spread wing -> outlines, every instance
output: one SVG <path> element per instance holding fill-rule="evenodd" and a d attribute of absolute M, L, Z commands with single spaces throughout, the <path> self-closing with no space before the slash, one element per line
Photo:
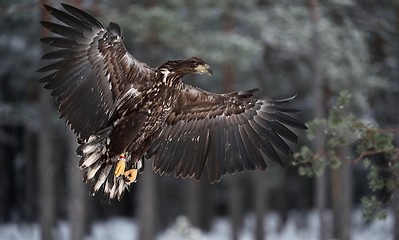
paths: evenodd
<path fill-rule="evenodd" d="M 268 100 L 258 100 L 251 98 L 256 89 L 243 92 L 236 92 L 225 94 L 212 93 L 187 85 L 180 93 L 177 105 L 169 116 L 158 139 L 154 143 L 147 153 L 147 157 L 154 157 L 153 169 L 161 174 L 169 174 L 173 173 L 178 177 L 191 177 L 200 178 L 206 165 L 210 182 L 219 181 L 223 174 L 232 173 L 246 169 L 265 169 L 268 162 L 284 164 L 275 148 L 288 157 L 292 152 L 285 140 L 297 143 L 297 137 L 287 126 L 302 129 L 307 129 L 303 123 L 285 114 L 298 112 L 298 109 L 283 105 L 295 97 L 276 101 Z"/>
<path fill-rule="evenodd" d="M 45 72 L 49 73 L 38 81 L 45 83 L 45 88 L 51 89 L 51 93 L 58 105 L 61 117 L 65 117 L 68 123 L 80 139 L 86 140 L 92 133 L 105 127 L 110 119 L 120 96 L 125 92 L 130 83 L 148 78 L 154 72 L 146 65 L 138 61 L 128 53 L 122 41 L 121 30 L 117 24 L 111 22 L 108 28 L 104 29 L 100 22 L 88 14 L 76 8 L 66 4 L 62 4 L 66 12 L 44 5 L 48 12 L 64 24 L 43 21 L 41 25 L 59 36 L 42 38 L 41 41 L 58 49 L 44 55 L 43 59 L 51 60 L 50 64 L 38 70 L 40 72 Z"/>

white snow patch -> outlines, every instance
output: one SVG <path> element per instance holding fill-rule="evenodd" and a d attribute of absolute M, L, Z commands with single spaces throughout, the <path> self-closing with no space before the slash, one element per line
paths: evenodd
<path fill-rule="evenodd" d="M 288 217 L 288 222 L 279 229 L 279 224 L 281 220 L 280 216 L 275 213 L 269 213 L 264 220 L 265 237 L 269 240 L 318 240 L 318 227 L 319 229 L 318 214 L 314 211 L 303 214 L 296 212 L 291 212 Z M 160 233 L 157 237 L 158 240 L 230 240 L 231 236 L 230 221 L 226 218 L 219 218 L 213 221 L 211 232 L 203 232 L 198 228 L 193 226 L 186 216 L 179 216 L 176 220 L 169 228 Z M 93 222 L 90 235 L 85 238 L 87 240 L 125 240 L 127 239 L 138 240 L 138 226 L 136 221 L 129 218 L 122 218 L 116 217 L 103 222 Z M 392 233 L 394 221 L 392 215 L 388 215 L 388 219 L 381 221 L 377 221 L 367 224 L 363 222 L 360 211 L 356 211 L 352 217 L 352 240 L 375 239 L 392 239 Z M 0 225 L 0 240 L 23 240 L 27 239 L 36 240 L 40 239 L 39 224 L 24 224 L 11 223 Z M 254 239 L 255 222 L 255 215 L 250 214 L 245 217 L 243 227 L 240 232 L 239 240 L 250 240 Z M 54 231 L 55 239 L 62 240 L 68 240 L 70 236 L 69 226 L 65 221 L 61 221 Z"/>
<path fill-rule="evenodd" d="M 116 240 L 137 239 L 138 232 L 137 223 L 131 219 L 125 218 L 113 218 L 105 222 L 96 222 L 92 228 L 92 231 L 90 236 L 85 239 L 87 240 Z"/>

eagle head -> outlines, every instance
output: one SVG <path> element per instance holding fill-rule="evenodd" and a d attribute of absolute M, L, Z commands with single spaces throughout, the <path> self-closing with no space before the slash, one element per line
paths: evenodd
<path fill-rule="evenodd" d="M 181 60 L 168 61 L 157 68 L 161 70 L 165 70 L 171 73 L 182 76 L 189 74 L 201 74 L 201 75 L 205 74 L 212 75 L 213 73 L 209 66 L 206 62 L 201 59 L 197 57 L 192 57 L 192 58 Z"/>

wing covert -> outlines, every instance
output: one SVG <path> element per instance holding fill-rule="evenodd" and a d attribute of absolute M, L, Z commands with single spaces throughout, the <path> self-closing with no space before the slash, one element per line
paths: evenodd
<path fill-rule="evenodd" d="M 258 89 L 222 94 L 212 93 L 187 85 L 180 93 L 177 104 L 169 116 L 159 137 L 153 144 L 147 153 L 147 157 L 154 157 L 153 169 L 161 174 L 169 174 L 173 173 L 178 177 L 194 177 L 198 180 L 206 168 L 210 182 L 219 181 L 222 175 L 229 173 L 240 172 L 246 169 L 265 169 L 269 163 L 283 164 L 280 154 L 289 156 L 292 152 L 285 140 L 297 143 L 298 137 L 286 126 L 302 129 L 307 129 L 303 123 L 287 115 L 287 113 L 299 112 L 299 109 L 283 105 L 295 97 L 276 101 L 270 100 L 258 100 L 251 98 Z"/>

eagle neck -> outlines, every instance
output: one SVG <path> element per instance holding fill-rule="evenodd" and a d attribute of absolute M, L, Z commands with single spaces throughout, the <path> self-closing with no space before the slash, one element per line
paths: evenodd
<path fill-rule="evenodd" d="M 184 75 L 185 74 L 181 74 L 174 72 L 176 71 L 170 71 L 167 69 L 160 69 L 160 71 L 162 82 L 165 85 L 171 87 L 178 87 L 178 85 L 182 85 L 181 80 Z"/>

